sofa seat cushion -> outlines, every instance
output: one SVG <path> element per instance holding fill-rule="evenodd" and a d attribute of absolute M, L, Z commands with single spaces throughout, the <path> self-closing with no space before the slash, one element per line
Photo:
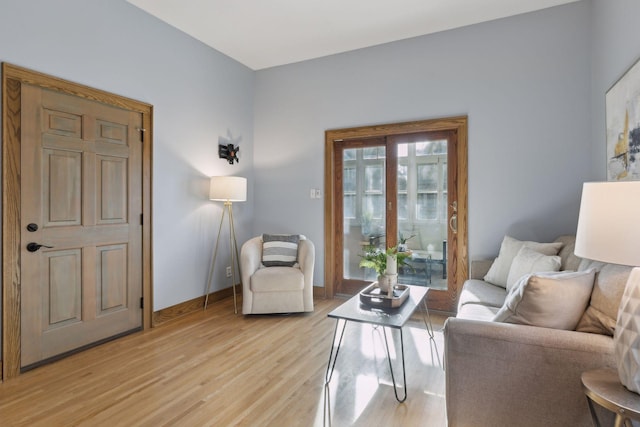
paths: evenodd
<path fill-rule="evenodd" d="M 259 269 L 251 276 L 250 281 L 251 290 L 256 293 L 265 292 L 300 291 L 304 289 L 304 275 L 300 269 L 291 267 L 269 267 Z"/>
<path fill-rule="evenodd" d="M 460 307 L 458 310 L 456 317 L 457 318 L 469 320 L 484 321 L 490 322 L 496 315 L 500 309 L 500 307 L 487 306 L 487 305 L 475 303 L 467 303 Z"/>
<path fill-rule="evenodd" d="M 458 306 L 459 310 L 464 304 L 477 304 L 500 308 L 504 303 L 507 293 L 503 287 L 494 285 L 484 281 L 476 279 L 470 279 L 465 282 L 460 295 Z"/>

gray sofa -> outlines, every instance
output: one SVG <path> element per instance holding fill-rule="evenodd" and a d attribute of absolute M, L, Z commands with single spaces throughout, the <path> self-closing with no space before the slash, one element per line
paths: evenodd
<path fill-rule="evenodd" d="M 465 282 L 460 295 L 456 317 L 448 319 L 444 326 L 446 386 L 446 408 L 449 427 L 480 426 L 591 426 L 592 422 L 580 378 L 583 371 L 604 367 L 615 369 L 612 333 L 620 299 L 631 268 L 579 259 L 573 253 L 575 237 L 563 236 L 556 240 L 564 244 L 560 250 L 561 270 L 584 271 L 593 267 L 597 271 L 588 306 L 576 329 L 583 332 L 492 321 L 507 297 L 506 289 L 483 280 L 493 261 L 472 261 L 469 280 Z M 605 411 L 599 411 L 602 421 L 614 419 Z"/>

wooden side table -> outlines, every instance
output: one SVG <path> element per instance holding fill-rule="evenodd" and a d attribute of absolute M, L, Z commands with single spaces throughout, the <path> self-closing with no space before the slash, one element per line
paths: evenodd
<path fill-rule="evenodd" d="M 587 397 L 589 407 L 594 424 L 597 427 L 601 426 L 596 414 L 593 402 L 616 414 L 615 423 L 615 427 L 621 427 L 623 426 L 632 427 L 631 420 L 640 421 L 640 395 L 628 390 L 620 383 L 617 371 L 607 369 L 599 369 L 582 373 L 582 379 L 583 389 Z"/>

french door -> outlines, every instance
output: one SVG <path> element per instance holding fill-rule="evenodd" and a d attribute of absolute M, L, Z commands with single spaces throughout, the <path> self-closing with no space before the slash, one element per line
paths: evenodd
<path fill-rule="evenodd" d="M 381 250 L 398 245 L 400 249 L 410 254 L 408 266 L 399 270 L 399 282 L 433 288 L 429 298 L 431 307 L 445 311 L 452 311 L 457 297 L 457 283 L 461 283 L 466 277 L 466 118 L 452 120 L 416 122 L 370 128 L 351 129 L 327 132 L 328 173 L 331 177 L 326 189 L 328 217 L 325 272 L 327 279 L 327 294 L 354 294 L 376 279 L 374 271 L 359 267 L 360 255 L 373 247 Z"/>

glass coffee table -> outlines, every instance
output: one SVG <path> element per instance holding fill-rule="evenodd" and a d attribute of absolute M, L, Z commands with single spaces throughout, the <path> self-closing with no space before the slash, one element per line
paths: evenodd
<path fill-rule="evenodd" d="M 393 384 L 395 396 L 398 402 L 404 402 L 407 397 L 407 391 L 403 334 L 402 328 L 420 305 L 424 305 L 423 319 L 429 338 L 432 351 L 435 347 L 435 353 L 440 366 L 440 360 L 434 336 L 433 329 L 426 302 L 426 298 L 429 288 L 420 286 L 404 285 L 409 288 L 410 294 L 406 301 L 398 308 L 388 308 L 372 307 L 361 302 L 359 294 L 354 296 L 328 314 L 328 317 L 336 319 L 336 323 L 325 378 L 325 387 L 331 380 L 346 327 L 348 321 L 371 324 L 375 327 L 382 327 L 386 353 Z M 389 350 L 386 331 L 387 328 L 398 330 L 400 335 L 403 383 L 404 393 L 402 399 L 398 395 L 398 389 Z M 336 338 L 339 334 L 339 338 L 336 344 Z"/>

